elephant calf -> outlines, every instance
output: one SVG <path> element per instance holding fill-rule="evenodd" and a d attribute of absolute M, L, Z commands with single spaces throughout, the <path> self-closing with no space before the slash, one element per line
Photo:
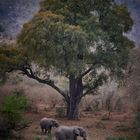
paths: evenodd
<path fill-rule="evenodd" d="M 56 140 L 77 140 L 78 135 L 79 136 L 83 137 L 83 140 L 87 140 L 87 135 L 85 129 L 81 127 L 77 126 L 59 126 L 56 131 Z"/>
<path fill-rule="evenodd" d="M 40 122 L 40 126 L 43 134 L 44 133 L 47 134 L 45 133 L 50 134 L 51 134 L 51 131 L 52 127 L 58 127 L 59 125 L 58 121 L 54 119 L 50 118 L 45 118 L 45 117 L 41 119 Z"/>

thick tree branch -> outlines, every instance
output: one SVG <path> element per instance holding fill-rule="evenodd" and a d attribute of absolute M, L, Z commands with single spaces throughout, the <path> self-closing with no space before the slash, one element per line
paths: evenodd
<path fill-rule="evenodd" d="M 93 81 L 92 85 L 90 85 L 88 84 L 83 86 L 84 89 L 88 89 L 82 94 L 81 99 L 84 96 L 90 93 L 91 91 L 93 91 L 93 90 L 96 91 L 98 87 L 102 86 L 104 81 L 106 81 L 106 75 L 105 75 L 101 73 L 100 75 L 98 75 L 98 77 L 96 77 L 96 79 Z M 96 93 L 96 92 L 95 93 Z"/>
<path fill-rule="evenodd" d="M 78 78 L 81 78 L 88 74 L 88 73 L 92 71 L 93 67 L 98 64 L 98 62 L 94 62 L 92 65 L 92 66 L 89 67 L 85 72 L 81 74 Z"/>
<path fill-rule="evenodd" d="M 86 75 L 92 70 L 93 66 L 91 66 L 91 67 L 87 69 L 84 73 L 79 76 L 78 78 L 82 78 L 83 77 Z"/>
<path fill-rule="evenodd" d="M 42 79 L 36 76 L 35 75 L 30 67 L 24 67 L 20 69 L 23 73 L 24 74 L 30 78 L 36 80 L 41 83 L 46 84 L 53 88 L 54 89 L 59 93 L 67 100 L 68 98 L 68 96 L 59 88 L 53 83 L 55 82 L 49 79 Z"/>
<path fill-rule="evenodd" d="M 94 88 L 91 88 L 89 89 L 83 93 L 82 97 L 85 96 L 90 93 L 93 92 L 93 94 L 95 94 L 95 90 Z M 93 90 L 94 90 L 94 91 L 93 91 Z"/>
<path fill-rule="evenodd" d="M 92 95 L 97 95 L 97 90 L 96 92 L 97 87 L 93 87 L 88 89 L 79 97 L 80 99 L 85 96 L 92 92 Z"/>
<path fill-rule="evenodd" d="M 94 85 L 92 86 L 85 85 L 84 88 L 88 89 L 80 96 L 80 99 L 90 93 L 93 92 L 94 96 L 96 93 L 96 89 L 100 86 L 100 82 L 99 84 L 98 81 L 100 79 L 97 79 L 94 83 Z"/>
<path fill-rule="evenodd" d="M 69 95 L 67 94 L 54 84 L 54 81 L 49 79 L 42 79 L 35 75 L 31 68 L 29 67 L 31 66 L 19 66 L 21 67 L 16 66 L 18 67 L 13 67 L 9 68 L 6 72 L 10 73 L 11 72 L 17 70 L 21 71 L 21 74 L 23 74 L 30 78 L 35 80 L 39 82 L 40 83 L 46 84 L 53 88 L 54 89 L 61 95 L 65 98 L 66 101 L 70 100 L 69 99 Z"/>

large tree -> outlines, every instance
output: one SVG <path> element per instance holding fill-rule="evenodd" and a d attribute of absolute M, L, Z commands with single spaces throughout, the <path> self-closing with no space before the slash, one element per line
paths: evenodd
<path fill-rule="evenodd" d="M 39 12 L 34 16 L 32 20 L 24 25 L 21 33 L 18 38 L 18 45 L 21 47 L 26 48 L 27 54 L 26 62 L 17 69 L 21 70 L 27 76 L 50 86 L 56 90 L 62 95 L 65 100 L 67 104 L 67 115 L 68 119 L 78 119 L 78 107 L 82 97 L 90 93 L 95 93 L 98 87 L 102 85 L 104 81 L 106 81 L 108 77 L 116 77 L 120 78 L 123 74 L 128 60 L 128 52 L 131 47 L 133 47 L 133 42 L 129 41 L 123 34 L 131 29 L 133 23 L 129 13 L 125 7 L 121 5 L 118 5 L 112 0 L 49 0 L 44 0 L 41 4 L 41 8 Z M 64 77 L 68 80 L 69 86 L 67 90 L 60 89 L 54 81 L 49 74 L 50 72 L 57 74 Z M 37 64 L 41 68 L 39 73 L 41 77 L 32 69 L 32 64 Z M 46 75 L 43 79 L 42 77 Z"/>

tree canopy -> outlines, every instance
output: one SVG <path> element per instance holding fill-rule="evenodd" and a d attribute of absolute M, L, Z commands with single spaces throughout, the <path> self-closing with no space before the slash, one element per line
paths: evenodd
<path fill-rule="evenodd" d="M 26 53 L 25 49 L 21 48 L 18 47 L 14 44 L 1 43 L 0 46 L 0 82 L 4 82 L 6 79 L 6 72 L 10 72 L 14 70 L 18 70 L 25 65 L 27 60 Z"/>
<path fill-rule="evenodd" d="M 89 0 L 85 1 L 73 0 L 68 1 L 66 0 L 44 0 L 41 4 L 41 10 L 29 23 L 25 24 L 22 31 L 18 41 L 21 45 L 28 48 L 29 55 L 33 61 L 48 69 L 54 69 L 63 74 L 67 76 L 72 74 L 76 76 L 80 76 L 87 68 L 97 62 L 101 67 L 102 65 L 108 69 L 112 67 L 112 69 L 120 70 L 126 66 L 128 48 L 132 47 L 133 43 L 123 36 L 123 32 L 125 32 L 131 29 L 133 23 L 129 13 L 125 7 L 121 5 L 116 5 L 115 1 L 109 0 L 106 1 L 102 0 Z"/>

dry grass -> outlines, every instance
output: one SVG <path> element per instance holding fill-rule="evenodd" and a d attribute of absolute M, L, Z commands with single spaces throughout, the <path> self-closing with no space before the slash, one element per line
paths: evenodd
<path fill-rule="evenodd" d="M 15 84 L 8 83 L 7 85 L 0 89 L 0 91 L 2 91 L 6 93 L 6 95 L 10 93 L 12 91 L 16 89 L 23 89 L 25 92 L 25 94 L 28 98 L 30 103 L 31 109 L 28 113 L 25 114 L 25 117 L 29 119 L 32 122 L 29 127 L 26 128 L 19 132 L 18 132 L 22 138 L 22 139 L 27 140 L 44 140 L 47 138 L 41 132 L 39 125 L 39 122 L 42 117 L 51 117 L 57 119 L 61 124 L 66 125 L 77 125 L 81 126 L 85 128 L 88 134 L 88 140 L 105 140 L 105 138 L 115 136 L 132 136 L 133 132 L 133 129 L 132 129 L 134 117 L 133 112 L 130 112 L 129 109 L 125 112 L 125 110 L 122 111 L 124 112 L 112 112 L 111 115 L 111 119 L 109 120 L 102 120 L 103 116 L 108 113 L 107 112 L 102 110 L 102 109 L 99 105 L 99 107 L 96 111 L 92 111 L 94 110 L 94 103 L 90 96 L 85 99 L 84 100 L 82 106 L 83 106 L 82 110 L 80 107 L 80 117 L 81 117 L 79 121 L 70 121 L 65 118 L 60 118 L 56 113 L 55 109 L 60 106 L 64 106 L 64 103 L 62 99 L 52 88 L 48 87 L 26 78 L 24 78 L 23 81 L 18 84 L 19 85 Z M 87 105 L 92 105 L 92 110 L 89 112 L 84 112 L 83 110 Z M 55 133 L 55 129 L 53 129 L 53 134 Z M 33 112 L 32 109 L 36 109 Z M 102 100 L 100 101 L 98 102 L 102 102 Z"/>
<path fill-rule="evenodd" d="M 133 118 L 134 120 L 134 115 L 132 115 L 132 112 L 124 113 L 125 114 L 120 114 L 120 112 L 116 112 L 112 113 L 111 118 L 110 120 L 104 121 L 103 122 L 102 117 L 106 112 L 103 111 L 97 112 L 94 114 L 87 112 L 83 112 L 83 116 L 81 117 L 79 121 L 72 121 L 68 120 L 65 118 L 61 118 L 57 117 L 55 112 L 53 111 L 46 111 L 48 112 L 43 111 L 37 114 L 27 113 L 25 115 L 28 119 L 30 118 L 32 122 L 32 124 L 27 128 L 21 131 L 20 133 L 24 138 L 26 140 L 33 140 L 37 139 L 44 140 L 45 137 L 46 139 L 46 136 L 42 134 L 39 126 L 39 122 L 42 117 L 51 117 L 56 119 L 63 125 L 77 125 L 81 126 L 85 128 L 88 134 L 88 140 L 106 140 L 104 139 L 108 137 L 119 136 L 127 136 L 129 137 L 133 135 L 134 129 L 132 128 Z M 53 135 L 55 134 L 55 127 L 53 130 Z M 55 140 L 54 137 L 53 138 L 53 140 Z M 80 138 L 77 140 L 81 140 Z"/>

